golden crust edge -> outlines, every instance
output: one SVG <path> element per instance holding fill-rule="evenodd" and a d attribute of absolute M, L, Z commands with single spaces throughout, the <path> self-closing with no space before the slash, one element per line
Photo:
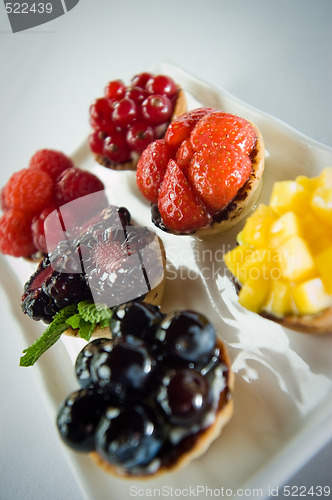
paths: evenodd
<path fill-rule="evenodd" d="M 91 452 L 89 455 L 93 462 L 107 473 L 120 478 L 128 480 L 132 479 L 139 480 L 145 480 L 154 479 L 163 475 L 175 472 L 183 468 L 191 462 L 204 454 L 215 440 L 219 437 L 223 429 L 232 417 L 234 408 L 232 395 L 234 390 L 235 377 L 231 368 L 231 364 L 224 343 L 218 338 L 218 346 L 221 348 L 223 359 L 228 368 L 228 377 L 227 386 L 230 392 L 230 398 L 221 409 L 217 411 L 214 423 L 205 429 L 199 437 L 192 449 L 181 455 L 175 464 L 170 467 L 162 467 L 152 474 L 146 475 L 130 475 L 102 459 L 97 452 Z"/>
<path fill-rule="evenodd" d="M 268 314 L 261 313 L 260 315 L 265 318 L 279 324 L 284 327 L 293 330 L 297 331 L 301 333 L 317 335 L 332 334 L 332 307 L 329 307 L 318 314 L 313 316 L 304 316 L 290 315 L 282 318 L 278 318 L 272 315 Z"/>

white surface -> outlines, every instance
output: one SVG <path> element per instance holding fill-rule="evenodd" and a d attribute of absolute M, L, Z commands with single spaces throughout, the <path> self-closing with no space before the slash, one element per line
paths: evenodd
<path fill-rule="evenodd" d="M 0 5 L 0 61 L 2 69 L 0 115 L 1 151 L 1 179 L 5 182 L 11 173 L 23 167 L 34 152 L 43 147 L 52 147 L 71 154 L 88 132 L 87 109 L 93 98 L 101 94 L 104 85 L 109 79 L 121 77 L 125 79 L 163 59 L 171 60 L 200 77 L 224 88 L 244 101 L 281 119 L 312 138 L 332 146 L 331 103 L 332 63 L 331 59 L 332 37 L 330 27 L 332 18 L 331 1 L 234 1 L 176 2 L 172 0 L 166 3 L 147 1 L 98 2 L 99 12 L 92 2 L 82 0 L 71 12 L 49 24 L 32 31 L 13 35 L 3 14 L 3 4 Z M 68 467 L 52 420 L 38 391 L 38 370 L 17 367 L 22 347 L 19 333 L 21 320 L 19 305 L 9 311 L 3 292 L 0 299 L 3 327 L 3 339 L 0 362 L 2 403 L 0 417 L 0 449 L 1 499 L 83 499 L 74 475 Z M 286 458 L 281 455 L 283 465 L 270 463 L 271 474 L 280 473 L 280 481 L 295 485 L 332 485 L 330 476 L 332 449 L 330 445 L 293 478 L 286 479 L 297 471 L 290 464 L 303 446 L 300 432 L 296 431 Z M 302 465 L 310 454 L 318 451 L 331 431 L 331 420 L 327 421 L 319 411 L 312 417 L 321 424 L 315 435 L 306 436 Z M 52 374 L 51 388 L 56 390 L 67 376 L 51 363 L 49 369 Z M 320 363 L 319 347 L 313 347 L 312 356 L 318 355 L 314 369 L 319 378 L 323 369 Z M 292 349 L 298 352 L 297 335 L 290 334 Z M 313 340 L 305 338 L 301 358 Z M 319 381 L 317 399 L 326 386 Z M 306 155 L 303 159 L 306 170 L 311 168 Z M 305 389 L 302 395 L 306 406 L 308 401 Z M 327 370 L 330 357 L 328 351 L 325 360 Z M 266 477 L 265 473 L 260 482 L 263 489 Z M 44 364 L 53 362 L 50 355 Z M 11 281 L 5 286 L 9 294 Z M 283 497 L 279 483 L 279 498 Z M 172 485 L 170 479 L 163 484 Z"/>

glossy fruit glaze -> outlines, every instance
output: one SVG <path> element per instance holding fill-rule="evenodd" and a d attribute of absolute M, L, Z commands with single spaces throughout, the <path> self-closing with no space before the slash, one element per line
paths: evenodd
<path fill-rule="evenodd" d="M 162 469 L 172 468 L 183 455 L 195 447 L 202 433 L 213 424 L 217 412 L 226 405 L 230 397 L 228 382 L 229 373 L 227 363 L 217 341 L 215 330 L 205 316 L 191 310 L 162 314 L 159 307 L 137 301 L 120 306 L 114 310 L 110 325 L 114 339 L 100 338 L 86 345 L 77 357 L 75 369 L 80 388 L 66 399 L 59 410 L 57 422 L 60 435 L 69 446 L 83 452 L 96 451 L 101 459 L 125 475 L 150 475 Z"/>

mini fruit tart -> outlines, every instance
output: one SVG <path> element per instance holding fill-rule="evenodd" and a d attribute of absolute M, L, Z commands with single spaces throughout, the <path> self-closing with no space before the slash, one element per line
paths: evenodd
<path fill-rule="evenodd" d="M 178 116 L 186 111 L 186 101 L 185 94 L 169 76 L 160 74 L 156 75 L 149 73 L 140 73 L 132 78 L 128 86 L 121 80 L 114 80 L 109 82 L 104 89 L 104 96 L 96 99 L 90 107 L 89 113 L 91 126 L 93 130 L 89 138 L 89 144 L 97 162 L 106 167 L 117 170 L 135 170 L 139 158 L 144 149 L 157 138 L 163 137 L 168 124 Z"/>
<path fill-rule="evenodd" d="M 105 203 L 106 199 L 103 195 L 104 185 L 100 179 L 90 172 L 76 167 L 71 159 L 62 152 L 47 149 L 43 149 L 36 152 L 31 158 L 27 167 L 13 174 L 1 191 L 1 208 L 4 213 L 0 218 L 0 252 L 15 257 L 22 257 L 34 261 L 39 261 L 43 255 L 47 254 L 44 223 L 49 214 L 72 201 L 98 192 L 100 194 L 94 198 L 94 205 L 89 204 L 86 208 L 89 214 L 101 208 Z M 86 215 L 82 209 L 80 214 L 76 214 L 76 223 L 81 223 L 80 218 Z"/>
<path fill-rule="evenodd" d="M 165 231 L 177 234 L 190 234 L 201 236 L 223 232 L 230 229 L 246 216 L 258 200 L 264 166 L 264 143 L 260 132 L 256 126 L 243 118 L 209 108 L 197 108 L 183 114 L 169 125 L 164 138 L 157 140 L 146 148 L 138 162 L 136 175 L 137 185 L 142 194 L 152 203 L 152 219 L 155 225 Z"/>
<path fill-rule="evenodd" d="M 315 334 L 332 332 L 332 273 L 331 269 L 332 245 L 332 167 L 326 167 L 318 177 L 310 178 L 301 175 L 294 179 L 275 183 L 268 206 L 261 203 L 252 215 L 248 218 L 244 227 L 237 237 L 238 246 L 226 254 L 224 258 L 226 265 L 237 281 L 239 293 L 239 303 L 246 308 L 292 329 Z"/>
<path fill-rule="evenodd" d="M 149 303 L 160 305 L 163 295 L 165 279 L 164 271 L 166 260 L 165 252 L 162 242 L 154 232 L 147 228 L 133 225 L 128 209 L 108 206 L 82 228 L 80 233 L 72 236 L 68 233 L 52 252 L 42 259 L 37 268 L 25 285 L 21 303 L 22 311 L 33 319 L 49 324 L 48 328 L 30 349 L 21 364 L 25 366 L 32 365 L 49 346 L 49 339 L 52 338 L 51 346 L 64 333 L 71 336 L 78 336 L 88 340 L 102 329 L 104 336 L 110 335 L 109 328 L 109 318 L 113 307 L 134 300 L 143 300 Z"/>
<path fill-rule="evenodd" d="M 205 316 L 190 310 L 162 314 L 159 307 L 139 302 L 131 302 L 114 309 L 110 324 L 113 335 L 112 339 L 100 338 L 88 343 L 78 355 L 75 366 L 79 389 L 68 396 L 59 409 L 57 417 L 57 426 L 61 437 L 67 445 L 77 451 L 90 454 L 91 458 L 108 473 L 125 478 L 147 478 L 179 469 L 204 452 L 220 433 L 223 427 L 230 420 L 233 410 L 232 397 L 234 378 L 224 345 L 217 337 L 214 328 Z"/>

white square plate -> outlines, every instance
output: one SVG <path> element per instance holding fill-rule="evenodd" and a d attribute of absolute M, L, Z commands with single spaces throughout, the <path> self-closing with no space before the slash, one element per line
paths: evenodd
<path fill-rule="evenodd" d="M 316 336 L 291 331 L 244 310 L 238 305 L 234 289 L 225 272 L 222 257 L 223 253 L 234 246 L 239 226 L 227 234 L 201 240 L 188 236 L 174 236 L 156 230 L 164 242 L 167 255 L 166 289 L 162 307 L 163 311 L 187 308 L 199 310 L 210 318 L 228 349 L 236 377 L 234 397 L 234 416 L 221 435 L 204 455 L 179 472 L 144 481 L 120 480 L 107 475 L 90 461 L 88 457 L 74 453 L 59 442 L 78 480 L 87 499 L 109 500 L 143 496 L 194 496 L 204 498 L 210 495 L 240 497 L 247 496 L 264 498 L 269 496 L 273 487 L 284 482 L 332 437 L 332 365 L 331 361 L 332 335 Z M 300 174 L 315 176 L 325 167 L 332 164 L 332 149 L 307 138 L 276 119 L 245 104 L 221 89 L 204 82 L 169 63 L 163 63 L 152 69 L 157 73 L 169 74 L 202 105 L 212 107 L 243 116 L 256 124 L 261 130 L 266 148 L 266 168 L 260 201 L 268 201 L 273 181 L 292 178 Z M 63 337 L 35 365 L 41 389 L 54 420 L 61 400 L 78 387 L 73 372 L 73 363 L 84 341 Z M 95 164 L 86 141 L 72 156 L 76 165 L 93 171 L 112 189 L 115 203 L 127 207 L 137 223 L 152 227 L 149 205 L 137 191 L 134 172 L 114 172 Z M 36 267 L 21 259 L 0 256 L 0 265 L 3 287 L 1 298 L 7 302 L 15 314 L 16 330 L 21 339 L 23 348 L 32 343 L 43 331 L 43 325 L 34 322 L 19 312 L 19 303 L 23 285 Z"/>

